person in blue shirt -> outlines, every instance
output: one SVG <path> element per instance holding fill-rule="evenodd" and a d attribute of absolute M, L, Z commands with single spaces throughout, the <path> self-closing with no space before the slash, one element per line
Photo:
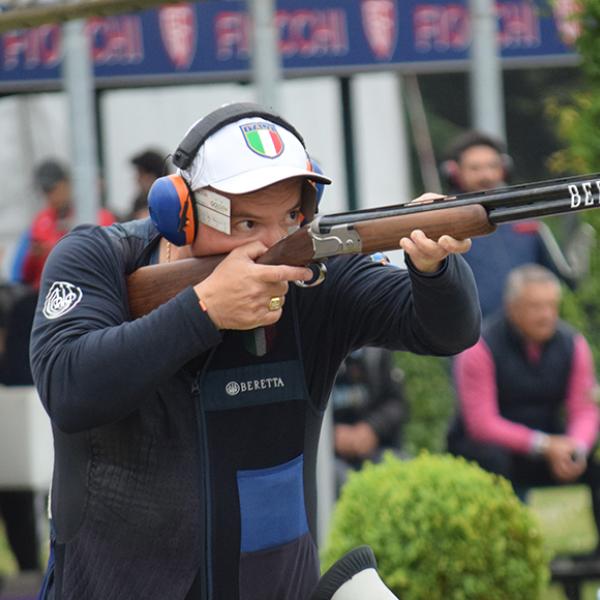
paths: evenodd
<path fill-rule="evenodd" d="M 31 244 L 31 233 L 28 227 L 21 235 L 17 243 L 13 257 L 9 275 L 9 281 L 15 283 L 22 283 L 22 277 L 23 265 Z"/>
<path fill-rule="evenodd" d="M 589 263 L 589 253 L 594 233 L 588 224 L 580 223 L 570 239 L 569 247 L 562 251 L 549 228 L 542 221 L 531 220 L 517 223 L 501 224 L 493 234 L 473 239 L 472 247 L 465 257 L 473 272 L 476 281 L 483 317 L 487 316 L 501 309 L 503 292 L 508 273 L 517 266 L 532 263 L 547 267 L 572 288 L 586 274 Z M 449 193 L 477 192 L 506 186 L 511 176 L 512 162 L 506 151 L 505 143 L 493 136 L 476 131 L 467 131 L 454 140 L 447 151 L 447 159 L 441 166 L 449 185 Z"/>

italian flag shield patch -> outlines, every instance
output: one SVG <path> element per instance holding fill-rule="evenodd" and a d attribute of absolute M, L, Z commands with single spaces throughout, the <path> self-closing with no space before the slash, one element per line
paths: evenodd
<path fill-rule="evenodd" d="M 283 142 L 275 126 L 269 123 L 258 122 L 241 125 L 240 128 L 244 136 L 247 145 L 252 151 L 261 156 L 268 158 L 275 158 L 283 152 L 284 147 Z"/>

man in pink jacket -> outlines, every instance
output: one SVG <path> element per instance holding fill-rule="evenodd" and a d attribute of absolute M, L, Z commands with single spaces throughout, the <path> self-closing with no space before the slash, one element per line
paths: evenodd
<path fill-rule="evenodd" d="M 599 411 L 596 402 L 596 381 L 591 351 L 583 335 L 558 318 L 561 287 L 556 276 L 542 266 L 530 264 L 515 268 L 509 275 L 504 294 L 504 310 L 484 322 L 481 337 L 477 344 L 458 356 L 454 366 L 455 385 L 459 401 L 459 412 L 449 434 L 448 450 L 476 461 L 485 469 L 501 474 L 510 480 L 522 497 L 529 487 L 562 484 L 585 480 L 591 487 L 596 524 L 600 532 L 600 466 L 594 462 L 592 452 L 596 444 L 599 426 Z"/>

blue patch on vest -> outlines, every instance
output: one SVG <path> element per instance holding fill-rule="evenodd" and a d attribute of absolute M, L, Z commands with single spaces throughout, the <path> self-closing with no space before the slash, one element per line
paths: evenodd
<path fill-rule="evenodd" d="M 303 477 L 303 456 L 301 455 L 291 461 L 274 467 L 254 470 L 245 470 L 237 472 L 237 479 L 240 503 L 241 523 L 241 552 L 252 552 L 275 547 L 289 542 L 307 533 L 308 527 L 304 502 Z"/>
<path fill-rule="evenodd" d="M 292 361 L 270 363 L 223 370 L 210 371 L 205 375 L 202 390 L 201 406 L 207 411 L 228 410 L 273 403 L 301 399 L 305 397 L 304 390 L 304 375 L 299 361 Z"/>

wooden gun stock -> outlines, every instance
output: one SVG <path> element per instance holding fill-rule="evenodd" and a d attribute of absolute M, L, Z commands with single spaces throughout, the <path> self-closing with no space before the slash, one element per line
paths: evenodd
<path fill-rule="evenodd" d="M 344 253 L 359 253 L 370 254 L 377 251 L 399 250 L 399 240 L 419 228 L 430 238 L 437 239 L 445 234 L 460 239 L 488 234 L 496 228 L 488 219 L 486 210 L 480 205 L 475 204 L 462 207 L 450 208 L 428 212 L 394 216 L 353 223 L 352 228 L 361 240 L 361 247 L 353 250 L 349 247 L 346 252 L 340 251 L 339 246 L 329 255 L 315 257 L 315 249 L 309 225 L 304 226 L 272 247 L 256 261 L 261 264 L 304 266 L 327 257 Z M 128 277 L 127 282 L 131 317 L 136 318 L 148 313 L 169 300 L 186 287 L 195 285 L 210 275 L 216 266 L 224 259 L 225 255 L 183 259 L 174 262 L 142 267 Z"/>

